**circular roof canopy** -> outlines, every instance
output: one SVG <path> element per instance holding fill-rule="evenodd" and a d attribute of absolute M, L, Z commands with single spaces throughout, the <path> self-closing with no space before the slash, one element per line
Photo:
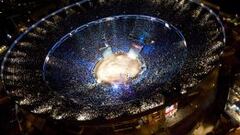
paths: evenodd
<path fill-rule="evenodd" d="M 166 0 L 154 1 L 150 0 L 136 1 L 128 1 L 114 0 L 106 2 L 102 0 L 85 1 L 85 0 L 63 8 L 49 15 L 33 25 L 14 42 L 4 58 L 1 68 L 1 76 L 8 94 L 16 99 L 17 103 L 24 108 L 34 113 L 43 114 L 55 119 L 67 119 L 81 121 L 87 121 L 102 118 L 107 120 L 116 118 L 126 115 L 130 116 L 144 112 L 163 105 L 169 98 L 178 95 L 179 91 L 183 91 L 196 85 L 217 65 L 219 56 L 225 41 L 225 36 L 224 29 L 219 19 L 211 10 L 204 6 L 190 1 L 170 1 Z M 127 84 L 107 84 L 98 82 L 94 73 L 95 67 L 99 61 L 116 53 L 123 53 L 138 59 L 142 65 L 141 71 L 135 79 L 131 79 Z"/>

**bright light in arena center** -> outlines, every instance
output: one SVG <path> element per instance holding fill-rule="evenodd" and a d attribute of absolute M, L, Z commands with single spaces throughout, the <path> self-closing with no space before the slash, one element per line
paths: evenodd
<path fill-rule="evenodd" d="M 142 67 L 142 63 L 141 62 L 138 58 L 140 52 L 142 48 L 143 47 L 136 44 L 133 44 L 128 53 L 122 52 L 120 52 L 112 53 L 111 47 L 106 47 L 102 53 L 103 57 L 96 65 L 94 69 L 94 73 L 97 81 L 99 83 L 104 83 L 111 84 L 114 86 L 118 84 L 126 84 L 131 81 L 131 80 L 136 78 L 141 71 Z"/>

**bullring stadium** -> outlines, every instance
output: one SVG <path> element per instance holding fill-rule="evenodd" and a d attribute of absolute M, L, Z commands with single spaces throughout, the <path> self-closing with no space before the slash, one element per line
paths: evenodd
<path fill-rule="evenodd" d="M 215 100 L 217 80 L 214 76 L 218 75 L 217 69 L 222 66 L 220 61 L 226 42 L 225 29 L 221 19 L 213 10 L 201 3 L 189 0 L 130 0 L 83 0 L 71 4 L 49 14 L 36 22 L 19 35 L 11 45 L 3 58 L 1 66 L 1 78 L 5 93 L 13 99 L 18 111 L 31 116 L 33 120 L 40 119 L 46 119 L 58 127 L 63 127 L 63 134 L 78 134 L 82 135 L 103 134 L 130 134 L 144 135 L 149 134 L 181 134 L 181 128 L 187 128 L 188 123 L 186 119 L 194 119 L 207 109 Z"/>

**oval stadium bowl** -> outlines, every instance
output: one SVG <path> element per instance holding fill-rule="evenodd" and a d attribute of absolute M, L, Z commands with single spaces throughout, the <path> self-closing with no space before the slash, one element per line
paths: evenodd
<path fill-rule="evenodd" d="M 215 67 L 219 65 L 219 58 L 225 44 L 225 32 L 221 22 L 217 15 L 211 10 L 205 6 L 191 1 L 183 0 L 107 0 L 84 0 L 74 4 L 64 7 L 40 20 L 19 36 L 11 46 L 3 60 L 1 67 L 1 77 L 8 95 L 12 97 L 20 107 L 27 111 L 44 116 L 48 118 L 62 120 L 69 120 L 79 122 L 102 121 L 113 121 L 117 119 L 127 118 L 131 118 L 154 112 L 154 110 L 163 108 L 171 103 L 171 100 L 177 99 L 184 94 L 189 92 L 207 76 Z"/>

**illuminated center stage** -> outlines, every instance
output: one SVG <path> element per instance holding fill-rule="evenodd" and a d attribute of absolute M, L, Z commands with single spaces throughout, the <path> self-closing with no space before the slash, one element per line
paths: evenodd
<path fill-rule="evenodd" d="M 95 67 L 94 72 L 98 83 L 108 83 L 116 86 L 119 84 L 128 84 L 128 82 L 134 79 L 138 76 L 141 71 L 143 67 L 141 62 L 138 58 L 139 53 L 133 50 L 135 49 L 130 49 L 130 51 L 128 53 L 118 52 L 114 54 L 113 55 L 110 48 L 109 48 L 104 51 L 103 54 L 105 54 L 103 59 L 98 62 Z"/>

